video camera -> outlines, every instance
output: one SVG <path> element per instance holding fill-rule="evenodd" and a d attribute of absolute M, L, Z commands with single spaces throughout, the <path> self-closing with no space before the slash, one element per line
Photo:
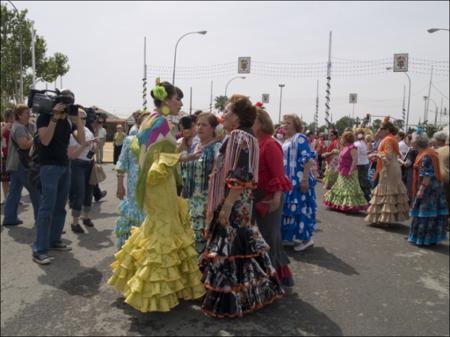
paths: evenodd
<path fill-rule="evenodd" d="M 28 107 L 32 108 L 32 113 L 39 114 L 43 113 L 51 115 L 53 109 L 56 104 L 61 103 L 65 104 L 66 106 L 65 112 L 69 115 L 75 116 L 78 115 L 78 111 L 79 105 L 74 104 L 74 98 L 69 95 L 62 95 L 58 89 L 52 90 L 42 90 L 30 89 L 28 100 Z"/>

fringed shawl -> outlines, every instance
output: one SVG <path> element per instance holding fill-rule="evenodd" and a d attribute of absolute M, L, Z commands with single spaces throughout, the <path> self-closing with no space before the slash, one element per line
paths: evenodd
<path fill-rule="evenodd" d="M 169 123 L 165 117 L 154 111 L 141 125 L 138 133 L 136 136 L 138 144 L 133 144 L 135 147 L 139 145 L 140 150 L 139 157 L 139 174 L 136 186 L 136 204 L 142 211 L 144 203 L 145 191 L 147 184 L 147 176 L 153 161 L 158 159 L 162 152 L 175 154 L 177 152 L 176 147 L 176 141 L 171 133 L 171 129 Z"/>
<path fill-rule="evenodd" d="M 379 146 L 378 151 L 382 153 L 382 155 L 387 156 L 391 149 L 397 157 L 400 153 L 399 146 L 396 137 L 392 135 L 387 135 L 381 142 Z M 377 164 L 375 174 L 373 179 L 376 179 L 378 175 L 381 171 L 383 167 L 383 160 L 379 158 L 377 160 Z"/>
<path fill-rule="evenodd" d="M 413 177 L 412 188 L 413 194 L 415 194 L 417 190 L 417 180 L 419 175 L 419 171 L 421 163 L 425 156 L 429 156 L 432 162 L 433 169 L 435 176 L 436 177 L 438 181 L 443 182 L 443 178 L 441 174 L 440 165 L 438 155 L 438 153 L 432 149 L 428 148 L 427 148 L 417 156 L 415 161 L 414 164 Z"/>
<path fill-rule="evenodd" d="M 208 195 L 209 197 L 207 211 L 210 213 L 214 212 L 223 201 L 225 196 L 225 187 L 227 178 L 237 167 L 242 149 L 243 150 L 248 150 L 249 157 L 248 160 L 248 173 L 252 175 L 254 184 L 258 183 L 259 157 L 259 147 L 257 139 L 249 133 L 239 129 L 232 131 L 229 137 L 225 142 L 221 150 L 225 152 L 224 156 L 219 156 L 212 174 L 211 174 L 209 182 Z"/>

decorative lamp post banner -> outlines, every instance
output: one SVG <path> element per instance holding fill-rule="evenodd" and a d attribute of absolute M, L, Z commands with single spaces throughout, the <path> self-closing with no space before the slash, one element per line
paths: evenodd
<path fill-rule="evenodd" d="M 357 102 L 357 94 L 355 93 L 350 93 L 349 96 L 349 103 L 352 104 L 356 104 Z"/>
<path fill-rule="evenodd" d="M 269 94 L 262 94 L 262 103 L 269 103 Z"/>
<path fill-rule="evenodd" d="M 407 72 L 408 70 L 408 53 L 402 53 L 398 54 L 394 54 L 394 58 L 393 71 L 396 72 Z"/>
<path fill-rule="evenodd" d="M 250 73 L 251 65 L 251 57 L 239 57 L 238 60 L 238 73 L 241 74 L 248 74 Z"/>

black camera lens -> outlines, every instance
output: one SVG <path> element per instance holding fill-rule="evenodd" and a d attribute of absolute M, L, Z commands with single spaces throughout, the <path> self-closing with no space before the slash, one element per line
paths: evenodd
<path fill-rule="evenodd" d="M 67 115 L 73 116 L 77 116 L 78 114 L 79 105 L 75 105 L 71 104 L 67 106 L 66 111 L 69 114 Z"/>

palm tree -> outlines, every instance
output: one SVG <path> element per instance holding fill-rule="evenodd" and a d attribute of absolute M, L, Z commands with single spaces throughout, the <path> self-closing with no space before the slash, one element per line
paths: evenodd
<path fill-rule="evenodd" d="M 228 97 L 226 96 L 218 96 L 216 97 L 215 98 L 215 103 L 214 107 L 221 112 L 223 112 L 225 107 L 226 101 L 227 103 Z"/>

